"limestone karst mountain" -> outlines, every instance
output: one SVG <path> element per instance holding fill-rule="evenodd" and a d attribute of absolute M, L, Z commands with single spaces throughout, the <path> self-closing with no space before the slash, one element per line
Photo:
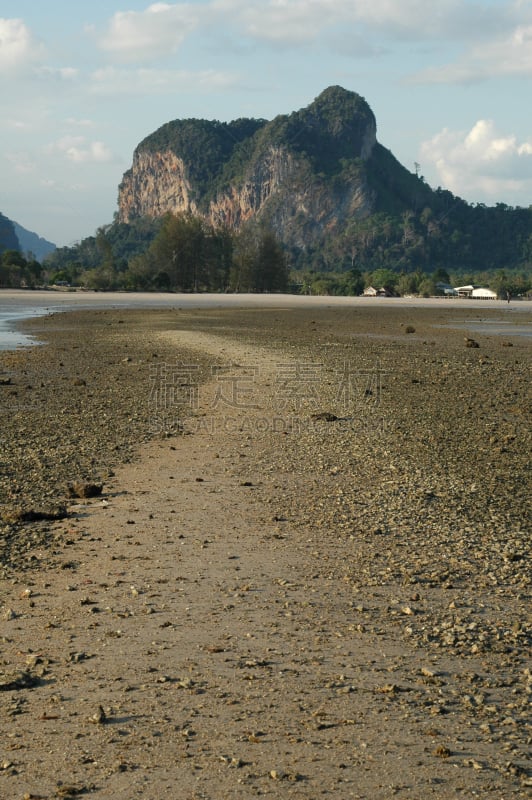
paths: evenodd
<path fill-rule="evenodd" d="M 362 219 L 392 203 L 394 212 L 420 203 L 420 195 L 431 195 L 431 190 L 414 175 L 410 173 L 377 141 L 375 117 L 365 98 L 335 85 L 325 90 L 307 107 L 288 115 L 281 115 L 272 120 L 239 119 L 229 123 L 196 119 L 173 120 L 142 141 L 135 150 L 132 167 L 125 174 L 119 189 L 119 221 L 128 222 L 140 217 L 158 217 L 168 213 L 188 212 L 202 216 L 211 223 L 237 230 L 248 220 L 256 218 L 267 224 L 285 244 L 301 249 L 319 242 L 328 234 L 337 234 L 348 221 Z"/>
<path fill-rule="evenodd" d="M 520 270 L 526 275 L 532 262 L 532 208 L 468 203 L 445 188 L 431 188 L 422 175 L 403 166 L 377 138 L 377 121 L 367 101 L 355 92 L 332 85 L 305 108 L 267 120 L 240 118 L 230 122 L 200 119 L 175 119 L 160 127 L 136 146 L 131 167 L 124 175 L 119 187 L 118 211 L 113 221 L 73 248 L 60 248 L 46 261 L 57 270 L 96 270 L 98 286 L 157 286 L 157 276 L 163 275 L 167 284 L 174 267 L 175 244 L 165 253 L 150 250 L 166 222 L 198 223 L 207 239 L 224 238 L 223 255 L 216 269 L 226 273 L 250 243 L 257 242 L 263 233 L 272 234 L 283 250 L 292 272 L 352 274 L 357 287 L 362 274 L 384 269 L 398 275 L 417 275 L 417 287 L 425 274 L 460 272 L 470 281 L 473 272 Z"/>

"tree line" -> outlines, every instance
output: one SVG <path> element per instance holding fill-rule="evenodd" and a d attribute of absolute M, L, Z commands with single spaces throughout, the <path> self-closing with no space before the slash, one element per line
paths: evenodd
<path fill-rule="evenodd" d="M 250 292 L 282 292 L 287 290 L 289 277 L 288 261 L 284 248 L 272 231 L 254 222 L 248 223 L 238 234 L 226 228 L 216 228 L 193 214 L 168 214 L 152 226 L 145 220 L 137 226 L 118 223 L 98 230 L 95 237 L 90 237 L 75 248 L 61 248 L 49 256 L 46 262 L 52 281 L 62 281 L 100 290 L 122 289 L 134 291 L 220 292 L 227 291 Z"/>
<path fill-rule="evenodd" d="M 449 272 L 441 268 L 431 273 L 419 271 L 398 273 L 388 268 L 381 268 L 362 272 L 355 268 L 342 273 L 303 271 L 299 274 L 298 288 L 301 293 L 314 295 L 351 296 L 361 295 L 366 287 L 385 288 L 393 295 L 431 297 L 445 294 L 441 284 L 447 284 L 454 287 L 471 284 L 490 288 L 501 298 L 506 298 L 508 292 L 512 297 L 527 296 L 532 289 L 532 277 L 530 271 L 483 270 L 462 272 L 458 271 Z"/>
<path fill-rule="evenodd" d="M 430 296 L 438 293 L 437 282 L 442 281 L 456 286 L 470 283 L 488 286 L 501 294 L 524 295 L 531 291 L 532 239 L 528 222 L 531 212 L 522 209 L 522 214 L 503 206 L 475 211 L 483 231 L 492 211 L 498 219 L 498 230 L 504 232 L 504 238 L 496 232 L 487 237 L 489 245 L 498 252 L 490 258 L 464 258 L 468 251 L 457 228 L 449 236 L 450 216 L 458 210 L 450 205 L 447 215 L 424 208 L 418 214 L 404 212 L 400 217 L 379 212 L 363 220 L 354 221 L 339 235 L 330 234 L 320 246 L 296 253 L 283 245 L 273 231 L 257 221 L 250 221 L 238 232 L 210 225 L 203 219 L 190 214 L 168 215 L 159 219 L 142 218 L 128 224 L 115 221 L 73 247 L 59 248 L 47 257 L 41 266 L 29 253 L 26 257 L 11 248 L 0 253 L 0 287 L 33 286 L 58 283 L 98 290 L 160 291 L 269 292 L 289 291 L 316 294 L 358 295 L 366 286 L 385 287 L 394 293 Z M 519 251 L 520 259 L 501 267 L 505 247 Z M 456 254 L 450 258 L 436 257 L 437 250 L 446 250 Z"/>
<path fill-rule="evenodd" d="M 30 253 L 27 258 L 21 254 L 18 250 L 12 249 L 7 249 L 0 253 L 0 288 L 18 288 L 22 286 L 30 288 L 34 288 L 41 285 L 44 270 L 42 265 Z"/>
<path fill-rule="evenodd" d="M 385 268 L 390 269 L 397 273 L 432 272 L 438 269 L 460 273 L 506 270 L 515 271 L 530 270 L 532 263 L 532 208 L 513 208 L 504 204 L 488 207 L 481 204 L 472 206 L 443 189 L 433 192 L 436 201 L 432 207 L 426 206 L 397 213 L 379 211 L 363 219 L 353 219 L 343 230 L 329 234 L 314 246 L 302 252 L 291 252 L 292 262 L 302 269 L 311 269 L 317 272 L 347 272 L 355 267 L 362 272 Z"/>

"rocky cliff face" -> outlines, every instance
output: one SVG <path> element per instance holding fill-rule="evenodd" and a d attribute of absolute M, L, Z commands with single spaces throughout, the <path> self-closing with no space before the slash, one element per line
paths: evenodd
<path fill-rule="evenodd" d="M 227 141 L 229 130 L 224 124 L 192 120 L 169 123 L 138 146 L 134 154 L 132 168 L 125 174 L 119 189 L 119 220 L 125 223 L 142 216 L 158 217 L 168 213 L 188 212 L 200 215 L 214 225 L 224 225 L 236 230 L 252 218 L 264 219 L 285 242 L 302 248 L 351 218 L 366 216 L 373 211 L 375 194 L 370 190 L 362 165 L 372 157 L 376 143 L 376 122 L 370 108 L 360 96 L 336 86 L 324 91 L 308 108 L 290 115 L 278 117 L 271 122 L 240 120 L 229 125 L 239 125 L 233 141 Z"/>
<path fill-rule="evenodd" d="M 272 196 L 282 191 L 293 179 L 297 171 L 297 164 L 286 148 L 272 145 L 268 147 L 263 156 L 252 163 L 248 173 L 240 183 L 231 185 L 224 191 L 218 192 L 214 199 L 210 201 L 207 216 L 212 223 L 226 225 L 236 230 L 246 221 L 260 214 Z"/>
<path fill-rule="evenodd" d="M 119 220 L 127 222 L 134 218 L 145 216 L 158 217 L 166 213 L 197 212 L 196 205 L 191 199 L 191 189 L 184 160 L 168 149 L 162 152 L 135 151 L 132 168 L 125 174 L 120 188 L 119 201 Z"/>

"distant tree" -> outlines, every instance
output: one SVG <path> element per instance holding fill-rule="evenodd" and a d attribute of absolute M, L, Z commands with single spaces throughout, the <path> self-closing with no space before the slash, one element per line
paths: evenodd
<path fill-rule="evenodd" d="M 261 238 L 260 238 L 255 271 L 255 289 L 260 292 L 266 291 L 273 292 L 286 292 L 288 284 L 288 267 L 285 253 L 281 245 L 273 233 L 268 230 L 262 231 Z"/>
<path fill-rule="evenodd" d="M 124 276 L 124 288 L 134 291 L 145 291 L 150 289 L 152 285 L 152 276 L 156 271 L 155 267 L 150 261 L 147 255 L 141 255 L 133 257 L 130 261 L 128 269 Z"/>
<path fill-rule="evenodd" d="M 327 275 L 322 275 L 322 277 L 315 277 L 311 284 L 311 291 L 312 295 L 327 296 L 335 294 L 334 290 L 336 285 L 335 279 Z"/>
<path fill-rule="evenodd" d="M 230 287 L 237 292 L 249 292 L 254 289 L 255 267 L 257 258 L 259 237 L 259 227 L 254 223 L 243 226 L 235 238 L 231 269 L 230 270 Z"/>
<path fill-rule="evenodd" d="M 34 258 L 33 258 L 27 262 L 27 271 L 31 284 L 31 286 L 35 286 L 42 278 L 43 272 L 43 268 L 41 263 Z"/>
<path fill-rule="evenodd" d="M 228 288 L 230 281 L 230 273 L 233 261 L 234 240 L 231 231 L 225 227 L 207 229 L 202 245 L 202 267 L 201 271 L 203 283 L 202 287 L 212 291 L 222 291 Z"/>
<path fill-rule="evenodd" d="M 49 281 L 51 284 L 55 284 L 59 282 L 70 283 L 70 273 L 66 270 L 58 270 L 53 272 L 49 276 Z"/>
<path fill-rule="evenodd" d="M 396 285 L 396 290 L 401 296 L 417 294 L 418 290 L 419 279 L 416 273 L 410 273 L 406 274 L 399 275 Z"/>
<path fill-rule="evenodd" d="M 440 267 L 433 273 L 432 278 L 435 283 L 440 282 L 446 283 L 450 283 L 450 278 L 449 274 L 445 269 Z"/>
<path fill-rule="evenodd" d="M 364 288 L 364 280 L 361 271 L 355 267 L 350 270 L 349 277 L 349 282 L 350 288 L 349 295 L 356 296 L 362 293 Z"/>
<path fill-rule="evenodd" d="M 99 266 L 106 271 L 114 271 L 114 259 L 112 243 L 108 237 L 106 229 L 102 227 L 97 230 L 96 239 L 96 246 L 100 256 L 100 261 Z"/>
<path fill-rule="evenodd" d="M 531 275 L 526 273 L 519 274 L 515 273 L 507 273 L 502 269 L 486 281 L 491 289 L 496 292 L 500 298 L 506 298 L 508 294 L 513 297 L 527 293 L 530 289 L 532 285 Z"/>
<path fill-rule="evenodd" d="M 41 265 L 34 260 L 28 261 L 18 250 L 8 249 L 1 254 L 0 261 L 0 286 L 7 288 L 22 288 L 35 286 L 36 282 L 41 270 Z"/>
<path fill-rule="evenodd" d="M 27 262 L 23 255 L 17 250 L 11 249 L 7 249 L 2 253 L 1 258 L 1 263 L 6 266 L 14 266 L 23 268 L 27 266 Z"/>
<path fill-rule="evenodd" d="M 110 291 L 121 287 L 116 274 L 113 270 L 105 267 L 100 267 L 98 268 L 86 271 L 81 277 L 82 285 L 89 289 L 101 291 Z"/>
<path fill-rule="evenodd" d="M 426 277 L 419 283 L 418 288 L 418 292 L 421 297 L 430 297 L 436 295 L 436 289 L 435 282 L 430 278 Z"/>
<path fill-rule="evenodd" d="M 190 214 L 175 215 L 169 214 L 164 219 L 162 227 L 151 245 L 147 255 L 149 261 L 153 262 L 157 273 L 161 274 L 166 273 L 170 280 L 170 285 L 176 290 L 186 292 L 197 290 L 202 279 L 202 245 L 205 234 L 204 229 L 204 224 L 201 219 Z"/>
<path fill-rule="evenodd" d="M 399 278 L 398 274 L 387 268 L 376 269 L 371 275 L 370 280 L 371 284 L 376 288 L 385 288 L 394 292 Z"/>
<path fill-rule="evenodd" d="M 188 213 L 176 215 L 170 214 L 166 215 L 158 233 L 145 253 L 130 260 L 128 271 L 124 278 L 126 285 L 135 288 L 173 290 L 182 292 L 201 291 L 222 291 L 228 286 L 233 254 L 233 237 L 227 229 L 213 227 L 200 217 Z"/>

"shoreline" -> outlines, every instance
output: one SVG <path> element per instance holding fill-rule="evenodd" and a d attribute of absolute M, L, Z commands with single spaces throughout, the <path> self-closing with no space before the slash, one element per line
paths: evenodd
<path fill-rule="evenodd" d="M 231 309 L 78 312 L 32 320 L 24 326 L 52 342 L 42 348 L 0 354 L 1 373 L 13 381 L 1 387 L 2 414 L 13 416 L 3 434 L 19 486 L 46 474 L 45 493 L 76 477 L 104 480 L 101 497 L 69 499 L 69 518 L 12 528 L 9 536 L 20 536 L 21 570 L 11 565 L 1 581 L 5 630 L 4 673 L 24 669 L 35 682 L 6 692 L 13 712 L 1 722 L 4 746 L 0 794 L 57 796 L 68 787 L 100 798 L 177 797 L 246 799 L 257 796 L 406 798 L 435 796 L 448 800 L 474 788 L 477 796 L 526 797 L 532 779 L 526 765 L 527 664 L 530 642 L 526 464 L 531 429 L 526 404 L 531 350 L 526 338 L 478 335 L 479 349 L 465 348 L 464 331 L 449 324 L 474 322 L 475 313 L 382 306 L 369 308 Z M 194 427 L 187 435 L 148 433 L 154 374 L 158 390 L 178 387 L 186 409 L 162 408 Z M 277 429 L 255 423 L 276 418 L 306 422 Z M 174 365 L 198 368 L 192 382 L 167 369 Z"/>
<path fill-rule="evenodd" d="M 314 296 L 290 294 L 220 293 L 110 292 L 0 289 L 0 304 L 31 305 L 53 310 L 63 307 L 94 309 L 100 307 L 128 307 L 132 308 L 147 307 L 173 307 L 177 305 L 188 308 L 215 307 L 320 307 L 336 306 L 340 307 L 361 306 L 403 306 L 424 308 L 441 307 L 496 309 L 505 308 L 522 309 L 524 313 L 532 312 L 532 300 L 512 299 L 509 304 L 504 300 L 491 300 L 444 297 L 438 298 L 400 297 L 392 298 L 353 296 Z"/>
<path fill-rule="evenodd" d="M 532 314 L 532 301 L 518 299 L 510 302 L 487 300 L 469 300 L 462 298 L 382 298 L 253 294 L 200 294 L 111 292 L 44 290 L 22 290 L 0 289 L 0 351 L 39 344 L 20 332 L 20 323 L 35 316 L 80 310 L 115 309 L 209 309 L 218 308 L 227 310 L 244 308 L 314 309 L 335 308 L 339 310 L 351 308 L 383 308 L 406 307 L 438 311 L 444 308 L 455 308 L 461 310 L 479 310 L 506 315 L 510 312 L 520 312 L 528 322 L 527 314 Z M 520 335 L 532 336 L 524 326 Z"/>

